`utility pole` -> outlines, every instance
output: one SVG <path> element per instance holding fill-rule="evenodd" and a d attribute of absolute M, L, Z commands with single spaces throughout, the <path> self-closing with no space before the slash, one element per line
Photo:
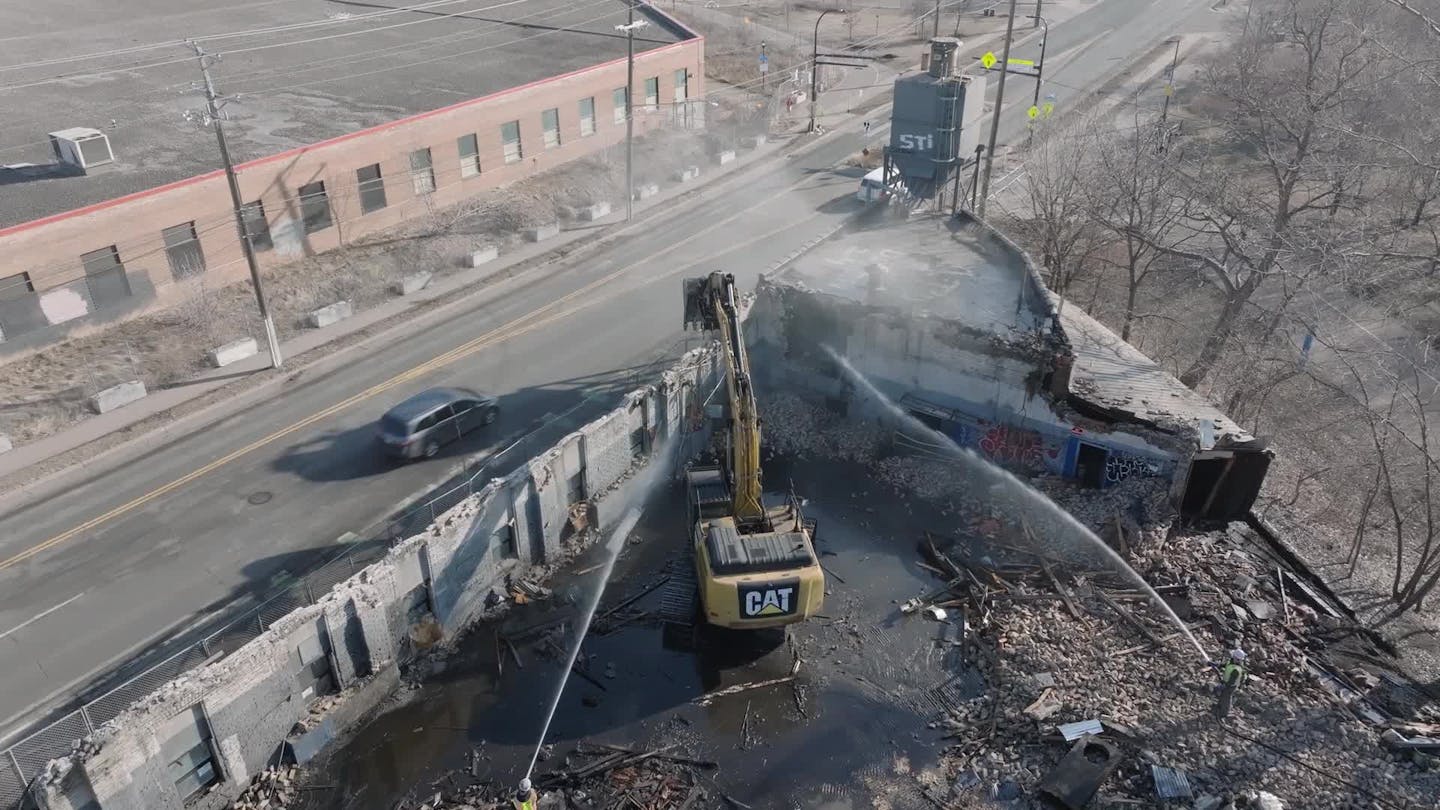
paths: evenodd
<path fill-rule="evenodd" d="M 1032 106 L 1038 107 L 1039 103 L 1041 86 L 1043 79 L 1043 70 L 1045 62 L 1046 47 L 1048 42 L 1048 22 L 1042 17 L 1037 14 L 1034 18 L 1038 24 L 1044 24 L 1044 31 L 1042 36 L 1039 61 L 1036 67 L 1036 79 Z"/>
<path fill-rule="evenodd" d="M 985 154 L 985 164 L 981 179 L 981 183 L 976 204 L 976 214 L 978 218 L 984 219 L 990 180 L 993 168 L 995 148 L 1003 105 L 1003 101 L 1012 42 L 1016 7 L 1016 0 L 1010 0 L 1005 41 L 1001 62 L 1002 67 L 999 80 L 991 128 Z"/>
<path fill-rule="evenodd" d="M 1175 46 L 1172 61 L 1166 73 L 1165 98 L 1163 103 L 1161 124 L 1163 129 L 1168 117 L 1168 108 L 1170 104 L 1170 99 L 1173 94 L 1174 84 L 1174 76 L 1178 61 L 1178 52 L 1181 40 L 1177 35 L 1173 40 Z"/>
<path fill-rule="evenodd" d="M 627 24 L 615 26 L 616 30 L 625 32 L 627 39 L 626 129 L 626 222 L 632 221 L 633 216 L 634 185 L 633 180 L 633 166 L 634 70 L 634 32 L 648 24 L 645 20 L 634 21 L 634 5 L 627 2 Z"/>
<path fill-rule="evenodd" d="M 215 132 L 231 198 L 241 247 L 250 272 L 259 312 L 263 322 L 272 365 L 276 369 L 282 368 L 282 357 L 277 334 L 266 301 L 261 277 L 244 218 L 242 197 L 223 131 L 219 105 L 209 68 L 219 57 L 205 53 L 197 42 L 189 42 L 196 54 L 203 77 L 209 123 Z"/>
<path fill-rule="evenodd" d="M 1042 21 L 1041 16 L 1043 12 L 1043 0 L 1037 0 L 1036 5 L 1035 13 L 1032 17 L 1035 21 L 1031 28 L 1039 27 Z M 1048 25 L 1047 27 L 1047 34 L 1048 32 Z"/>
<path fill-rule="evenodd" d="M 938 38 L 941 13 L 941 0 L 936 0 L 932 33 L 932 38 Z"/>

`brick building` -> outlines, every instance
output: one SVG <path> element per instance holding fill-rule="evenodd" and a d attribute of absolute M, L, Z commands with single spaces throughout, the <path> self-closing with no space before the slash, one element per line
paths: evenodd
<path fill-rule="evenodd" d="M 346 52 L 329 58 L 335 71 L 325 82 L 346 89 L 343 100 L 328 92 L 323 101 L 344 109 L 317 114 L 323 98 L 291 84 L 270 95 L 242 96 L 225 128 L 236 156 L 247 230 L 263 267 L 337 247 L 413 217 L 614 145 L 624 139 L 626 74 L 625 41 L 613 28 L 627 18 L 623 0 L 576 4 L 558 0 L 529 0 L 512 18 L 446 13 L 440 23 L 473 22 L 475 31 L 411 33 L 367 76 L 357 63 L 372 57 Z M 209 128 L 189 126 L 167 146 L 141 120 L 98 130 L 110 143 L 82 142 L 82 148 L 102 161 L 81 173 L 52 145 L 36 146 L 31 162 L 0 166 L 0 360 L 185 299 L 198 288 L 245 279 L 247 273 L 223 173 Z M 695 124 L 692 101 L 703 95 L 704 39 L 653 7 L 639 5 L 636 14 L 650 23 L 636 39 L 635 95 L 637 133 L 661 126 Z M 386 20 L 304 41 L 357 34 L 364 41 L 411 23 Z M 456 36 L 489 41 L 473 64 L 457 67 Z M 245 78 L 266 72 L 235 70 L 247 65 L 238 58 L 221 63 L 245 90 Z M 445 39 L 443 68 L 417 52 Z M 199 75 L 193 62 L 175 66 L 176 76 Z M 283 69 L 296 78 L 316 68 L 301 64 Z M 442 106 L 434 102 L 468 93 L 477 96 Z M 267 154 L 264 147 L 288 142 L 297 144 Z M 353 130 L 349 123 L 383 121 Z M 149 91 L 131 89 L 139 101 Z"/>

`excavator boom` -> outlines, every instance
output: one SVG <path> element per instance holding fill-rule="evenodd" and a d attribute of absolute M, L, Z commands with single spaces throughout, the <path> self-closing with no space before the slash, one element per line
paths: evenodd
<path fill-rule="evenodd" d="M 729 410 L 729 449 L 728 470 L 732 492 L 733 515 L 739 525 L 762 524 L 767 518 L 761 498 L 762 488 L 760 462 L 760 427 L 757 402 L 753 391 L 749 361 L 743 338 L 738 301 L 733 275 L 715 272 L 706 277 L 685 280 L 685 326 L 718 333 L 726 369 L 726 381 Z"/>

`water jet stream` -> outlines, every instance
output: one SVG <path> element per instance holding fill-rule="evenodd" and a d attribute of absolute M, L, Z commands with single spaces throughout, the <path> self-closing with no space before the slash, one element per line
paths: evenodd
<path fill-rule="evenodd" d="M 581 648 L 624 543 L 643 513 L 645 504 L 651 494 L 664 480 L 673 460 L 671 452 L 677 445 L 678 432 L 671 436 L 660 446 L 652 449 L 649 463 L 632 483 L 632 502 L 608 537 L 603 550 L 605 559 L 600 570 L 599 580 L 584 610 L 575 640 L 547 710 L 540 734 L 525 773 L 525 778 L 530 778 L 551 725 L 561 697 L 568 682 Z"/>
<path fill-rule="evenodd" d="M 862 374 L 843 356 L 828 345 L 824 349 L 854 383 L 892 416 L 921 433 L 937 437 L 941 447 L 962 464 L 966 472 L 987 488 L 996 500 L 1002 502 L 1009 501 L 1015 506 L 1042 514 L 1055 521 L 1072 536 L 1082 538 L 1094 551 L 1099 551 L 1114 568 L 1140 588 L 1183 634 L 1206 663 L 1212 660 L 1185 624 L 1144 579 L 1117 553 L 1070 513 L 1011 473 L 995 465 L 972 450 L 958 445 L 948 436 L 924 424 L 897 405 Z"/>

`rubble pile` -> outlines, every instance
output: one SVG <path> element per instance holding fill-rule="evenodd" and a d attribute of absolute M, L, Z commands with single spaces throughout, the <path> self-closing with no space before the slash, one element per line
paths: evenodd
<path fill-rule="evenodd" d="M 1162 480 L 1139 478 L 1096 491 L 1050 477 L 1031 482 L 1092 531 L 1093 535 L 1029 508 L 1029 501 L 984 490 L 968 493 L 954 463 L 897 450 L 885 442 L 864 442 L 869 459 L 824 437 L 834 416 L 794 398 L 764 404 L 775 415 L 765 438 L 777 452 L 863 462 L 904 501 L 928 500 L 953 524 L 925 534 L 923 562 L 944 584 L 901 604 L 908 620 L 956 624 L 966 667 L 979 669 L 987 684 L 984 696 L 947 708 L 933 723 L 948 742 L 943 759 L 950 784 L 943 800 L 965 806 L 997 801 L 1028 808 L 1045 799 L 1058 807 L 1313 808 L 1433 807 L 1440 790 L 1440 713 L 1415 690 L 1402 687 L 1404 716 L 1386 710 L 1395 680 L 1337 664 L 1328 643 L 1345 623 L 1324 599 L 1237 530 L 1197 533 L 1177 529 Z M 1233 694 L 1233 707 L 1222 709 L 1219 668 L 1234 648 L 1244 649 L 1246 678 Z M 1383 651 L 1368 651 L 1383 666 Z"/>
<path fill-rule="evenodd" d="M 295 806 L 300 793 L 297 785 L 298 775 L 298 768 L 291 766 L 272 766 L 257 774 L 246 789 L 231 805 L 232 810 L 284 810 Z"/>
<path fill-rule="evenodd" d="M 880 448 L 883 435 L 876 425 L 842 418 L 813 406 L 801 398 L 790 394 L 778 393 L 761 399 L 761 413 L 765 444 L 771 452 L 801 458 L 811 457 L 836 458 L 854 461 L 872 460 Z"/>
<path fill-rule="evenodd" d="M 678 755 L 673 745 L 651 751 L 639 751 L 618 746 L 580 744 L 562 760 L 557 769 L 533 776 L 540 809 L 553 810 L 616 808 L 640 808 L 644 810 L 708 810 L 731 806 L 725 796 L 702 773 L 716 767 L 714 763 Z M 418 799 L 400 801 L 395 810 L 510 810 L 516 786 L 466 777 L 463 772 L 451 774 L 441 781 L 445 787 Z"/>

